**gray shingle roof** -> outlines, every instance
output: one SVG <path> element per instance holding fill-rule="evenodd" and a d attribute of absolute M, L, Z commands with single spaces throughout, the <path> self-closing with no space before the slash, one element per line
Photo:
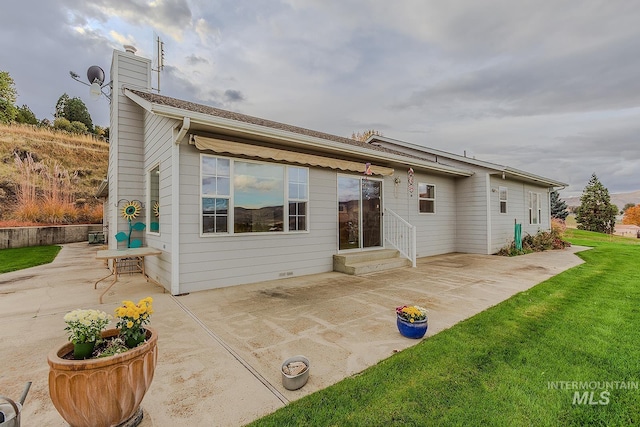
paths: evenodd
<path fill-rule="evenodd" d="M 131 92 L 152 103 L 178 108 L 183 110 L 192 111 L 209 115 L 237 121 L 271 128 L 327 140 L 364 147 L 371 148 L 375 147 L 370 144 L 339 136 L 287 124 L 239 113 L 205 105 L 174 98 L 149 92 L 145 92 L 138 90 L 130 89 Z"/>
<path fill-rule="evenodd" d="M 295 126 L 256 117 L 191 102 L 144 91 L 129 89 L 134 94 L 152 103 L 186 110 L 237 121 L 271 128 L 322 139 L 346 144 L 359 147 L 421 160 L 427 161 L 429 160 L 416 156 L 414 156 L 394 150 L 339 136 Z"/>
<path fill-rule="evenodd" d="M 140 90 L 127 89 L 132 93 L 153 104 L 161 105 L 212 116 L 284 131 L 348 145 L 403 157 L 407 159 L 417 159 L 424 165 L 431 164 L 440 169 L 445 166 L 452 173 L 460 172 L 472 174 L 468 170 L 434 161 L 424 156 L 415 155 L 374 144 L 358 141 L 348 138 L 317 131 L 273 121 L 213 107 Z M 566 184 L 553 181 L 524 172 L 498 165 L 492 165 L 487 162 L 483 162 L 485 167 L 492 168 L 499 171 L 515 172 L 535 180 L 543 180 L 557 186 Z M 454 158 L 461 157 L 447 153 L 441 152 L 445 157 Z M 426 149 L 427 152 L 439 150 Z M 463 158 L 463 162 L 470 161 Z M 388 139 L 382 136 L 382 140 Z"/>

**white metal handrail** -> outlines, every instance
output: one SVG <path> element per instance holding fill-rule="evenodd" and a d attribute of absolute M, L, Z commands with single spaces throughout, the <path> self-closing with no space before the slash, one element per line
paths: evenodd
<path fill-rule="evenodd" d="M 416 227 L 408 222 L 392 210 L 384 208 L 384 237 L 385 241 L 399 251 L 405 257 L 412 261 L 412 267 L 416 267 Z"/>

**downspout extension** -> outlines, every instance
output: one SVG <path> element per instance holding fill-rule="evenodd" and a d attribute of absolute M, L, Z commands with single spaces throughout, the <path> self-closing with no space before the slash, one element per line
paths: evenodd
<path fill-rule="evenodd" d="M 179 201 L 180 171 L 179 164 L 180 144 L 190 128 L 190 117 L 184 117 L 182 125 L 175 138 L 173 146 L 171 148 L 171 206 L 172 215 L 171 232 L 172 236 L 171 259 L 171 295 L 181 294 L 180 285 L 180 205 Z"/>

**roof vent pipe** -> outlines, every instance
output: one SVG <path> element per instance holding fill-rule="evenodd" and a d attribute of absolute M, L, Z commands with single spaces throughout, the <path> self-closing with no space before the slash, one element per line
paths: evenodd
<path fill-rule="evenodd" d="M 135 55 L 135 54 L 137 50 L 134 46 L 130 45 L 124 45 L 125 52 L 130 53 Z"/>

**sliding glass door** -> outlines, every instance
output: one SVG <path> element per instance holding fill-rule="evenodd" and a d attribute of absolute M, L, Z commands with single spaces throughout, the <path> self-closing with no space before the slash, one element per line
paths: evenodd
<path fill-rule="evenodd" d="M 339 243 L 339 250 L 370 248 L 382 246 L 382 181 L 368 177 L 338 176 L 338 209 Z"/>

